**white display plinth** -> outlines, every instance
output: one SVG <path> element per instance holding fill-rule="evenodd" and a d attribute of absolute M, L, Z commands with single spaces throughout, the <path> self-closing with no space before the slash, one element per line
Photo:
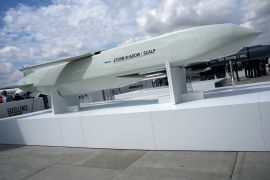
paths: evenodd
<path fill-rule="evenodd" d="M 183 99 L 182 94 L 186 92 L 187 92 L 186 77 L 184 68 L 171 66 L 169 62 L 166 62 L 165 67 L 166 65 L 166 70 L 168 79 L 170 96 L 170 100 L 173 105 L 177 104 L 183 101 Z"/>
<path fill-rule="evenodd" d="M 58 114 L 67 112 L 71 112 L 78 111 L 79 109 L 79 98 L 78 96 L 74 96 L 62 97 L 56 89 L 51 89 L 51 95 L 50 93 L 52 108 L 52 113 L 54 114 Z"/>
<path fill-rule="evenodd" d="M 205 92 L 205 99 L 187 102 L 175 105 L 169 103 L 161 104 L 154 103 L 154 101 L 148 100 L 118 101 L 92 104 L 87 107 L 81 107 L 81 111 L 77 112 L 53 115 L 50 111 L 28 114 L 0 120 L 0 143 L 9 144 L 43 145 L 52 146 L 84 147 L 97 148 L 134 149 L 161 150 L 200 150 L 223 151 L 270 151 L 270 120 L 269 116 L 270 100 L 270 84 L 258 84 L 254 85 L 239 86 L 234 92 L 229 88 L 223 88 L 216 90 Z"/>

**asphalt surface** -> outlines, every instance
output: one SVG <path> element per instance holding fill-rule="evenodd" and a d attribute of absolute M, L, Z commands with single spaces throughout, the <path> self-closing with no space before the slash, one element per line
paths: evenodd
<path fill-rule="evenodd" d="M 231 180 L 270 180 L 270 152 L 221 152 L 187 151 L 152 151 L 130 150 L 91 149 L 83 148 L 51 147 L 34 146 L 0 145 L 0 180 L 83 180 L 175 180 Z"/>
<path fill-rule="evenodd" d="M 267 75 L 259 76 L 261 77 L 251 78 L 246 78 L 245 75 L 244 70 L 240 71 L 239 70 L 239 75 L 240 81 L 237 81 L 236 77 L 234 80 L 234 84 L 236 85 L 249 84 L 261 82 L 265 82 L 270 81 L 270 71 L 267 70 Z M 224 86 L 231 86 L 232 84 L 231 78 L 227 73 L 226 75 L 226 80 L 224 84 Z"/>

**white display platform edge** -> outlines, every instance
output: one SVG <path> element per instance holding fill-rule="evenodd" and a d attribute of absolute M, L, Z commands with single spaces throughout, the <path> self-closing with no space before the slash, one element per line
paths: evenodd
<path fill-rule="evenodd" d="M 270 102 L 270 91 L 255 91 L 251 93 L 222 97 L 205 99 L 183 103 L 178 105 L 162 104 L 156 104 L 140 105 L 124 107 L 111 107 L 83 110 L 79 112 L 53 115 L 48 111 L 41 113 L 36 113 L 10 118 L 0 119 L 0 143 L 9 144 L 41 145 L 52 146 L 84 147 L 95 148 L 130 149 L 163 150 L 200 150 L 223 151 L 270 151 L 270 120 L 269 116 Z"/>

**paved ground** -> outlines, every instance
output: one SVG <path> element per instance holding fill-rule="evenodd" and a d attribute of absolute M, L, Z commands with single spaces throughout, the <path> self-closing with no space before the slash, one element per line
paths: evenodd
<path fill-rule="evenodd" d="M 270 81 L 270 71 L 267 71 L 268 74 L 266 75 L 260 76 L 262 77 L 252 78 L 246 78 L 244 73 L 244 69 L 243 71 L 239 71 L 239 75 L 240 79 L 239 83 L 235 78 L 235 85 L 250 84 L 260 82 L 265 82 Z M 227 86 L 231 86 L 232 84 L 231 79 L 228 75 L 227 73 L 227 77 L 226 81 L 224 85 Z"/>
<path fill-rule="evenodd" d="M 270 180 L 270 152 L 212 152 L 190 151 L 150 151 L 128 150 L 89 149 L 81 148 L 50 147 L 34 146 L 26 146 L 0 145 L 0 180 L 80 180 L 136 180 L 216 180 Z"/>

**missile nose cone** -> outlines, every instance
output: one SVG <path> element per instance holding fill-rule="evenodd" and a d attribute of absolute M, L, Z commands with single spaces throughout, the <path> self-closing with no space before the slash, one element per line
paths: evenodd
<path fill-rule="evenodd" d="M 249 36 L 247 35 L 254 36 L 258 36 L 263 33 L 261 32 L 252 30 L 252 29 L 245 28 L 246 30 L 246 35 Z"/>
<path fill-rule="evenodd" d="M 236 25 L 231 24 L 229 29 L 231 30 L 231 38 L 227 39 L 229 40 L 229 39 L 233 40 L 233 43 L 240 47 L 240 45 L 243 46 L 247 46 L 249 44 L 258 37 L 261 33 L 261 32 L 256 31 L 249 28 L 244 27 Z"/>
<path fill-rule="evenodd" d="M 263 33 L 261 32 L 252 30 L 252 29 L 240 26 L 234 26 L 235 29 L 239 36 L 246 37 L 256 37 L 260 35 L 261 34 Z"/>
<path fill-rule="evenodd" d="M 260 35 L 264 33 L 260 31 L 253 31 L 253 33 L 255 36 L 259 36 Z"/>

